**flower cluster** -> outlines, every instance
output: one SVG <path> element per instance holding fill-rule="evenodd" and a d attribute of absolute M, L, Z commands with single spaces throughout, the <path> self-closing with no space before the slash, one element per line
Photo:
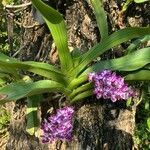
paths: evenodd
<path fill-rule="evenodd" d="M 116 73 L 109 70 L 105 70 L 99 73 L 95 73 L 95 72 L 89 74 L 89 80 L 90 82 L 94 82 L 94 94 L 96 95 L 97 99 L 103 98 L 106 99 L 110 99 L 114 102 L 115 102 L 122 99 L 126 100 L 127 99 L 136 95 L 136 93 L 130 86 L 129 88 L 127 84 L 125 84 L 124 79 L 120 76 L 116 75 Z"/>
<path fill-rule="evenodd" d="M 74 112 L 74 111 L 73 107 L 67 107 L 67 106 L 63 108 L 57 110 L 56 114 L 49 117 L 46 121 L 46 118 L 42 124 L 41 128 L 43 131 L 42 142 L 44 143 L 51 142 L 55 140 L 65 140 L 70 141 L 72 138 L 73 123 L 72 120 Z"/>

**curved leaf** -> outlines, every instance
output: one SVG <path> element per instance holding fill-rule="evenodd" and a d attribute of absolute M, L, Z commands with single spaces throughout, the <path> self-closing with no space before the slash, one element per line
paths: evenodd
<path fill-rule="evenodd" d="M 59 73 L 61 73 L 58 68 L 55 67 L 49 64 L 41 62 L 30 61 L 26 61 L 22 62 L 14 58 L 12 58 L 0 52 L 0 62 L 6 63 L 11 65 L 12 64 L 17 67 L 17 66 L 20 67 L 18 66 L 25 67 L 34 67 L 47 70 L 53 71 Z"/>
<path fill-rule="evenodd" d="M 29 83 L 21 82 L 10 84 L 4 87 L 1 87 L 0 90 L 0 103 L 3 103 L 8 102 L 13 100 L 17 100 L 26 97 L 38 94 L 43 93 L 54 91 L 58 91 L 63 93 L 66 94 L 69 92 L 63 85 L 57 82 L 49 80 L 40 80 L 42 81 L 33 82 Z"/>
<path fill-rule="evenodd" d="M 8 61 L 9 61 L 8 57 L 9 58 L 13 61 L 15 61 L 15 59 L 13 59 L 7 56 L 0 52 L 0 68 L 0 72 L 8 74 L 12 74 L 10 75 L 17 77 L 15 78 L 19 78 L 18 72 L 17 72 L 16 68 L 13 68 L 7 65 L 4 65 L 4 63 L 1 63 L 1 61 L 5 61 L 3 60 Z"/>
<path fill-rule="evenodd" d="M 81 93 L 90 89 L 92 89 L 92 84 L 91 83 L 88 83 L 84 84 L 80 86 L 74 90 L 73 91 L 69 96 L 70 99 L 74 99 L 72 98 L 76 96 L 76 95 Z"/>
<path fill-rule="evenodd" d="M 18 60 L 7 56 L 2 53 L 0 53 L 0 69 L 4 70 L 5 71 L 6 69 L 6 72 L 14 74 L 14 71 L 17 69 L 19 69 L 27 71 L 43 76 L 54 80 L 62 83 L 65 83 L 64 79 L 65 77 L 61 72 L 60 70 L 55 67 L 49 64 L 41 62 L 27 61 L 22 62 Z"/>
<path fill-rule="evenodd" d="M 87 81 L 88 77 L 88 74 L 84 75 L 82 77 L 82 75 L 77 78 L 75 78 L 69 83 L 68 88 L 70 89 L 74 89 L 80 85 Z"/>
<path fill-rule="evenodd" d="M 104 61 L 101 61 L 93 65 L 88 68 L 78 77 L 72 80 L 69 85 L 69 89 L 73 89 L 77 87 L 81 84 L 87 81 L 88 77 L 88 74 L 91 72 L 97 72 L 101 71 L 105 69 L 115 70 L 122 71 L 133 71 L 143 67 L 144 66 L 150 63 L 150 48 L 145 48 L 140 50 L 139 50 L 132 53 L 128 55 L 115 59 L 108 60 Z"/>
<path fill-rule="evenodd" d="M 72 68 L 73 64 L 70 52 L 69 51 L 67 37 L 67 31 L 65 25 L 65 23 L 61 14 L 57 11 L 51 7 L 47 5 L 40 0 L 32 0 L 33 5 L 38 9 L 43 16 L 49 28 L 54 39 L 56 45 L 58 49 L 59 56 L 61 64 L 61 69 L 66 72 L 68 70 Z"/>
<path fill-rule="evenodd" d="M 79 73 L 83 71 L 83 70 L 86 66 L 100 55 L 107 51 L 109 49 L 120 44 L 129 40 L 137 37 L 142 36 L 149 34 L 150 34 L 150 27 L 148 28 L 142 28 L 136 27 L 132 28 L 132 27 L 130 28 L 126 28 L 118 31 L 114 33 L 107 38 L 102 42 L 96 45 L 91 49 L 80 57 L 79 56 L 80 61 L 79 65 L 76 68 L 72 69 L 72 73 L 71 74 L 75 75 L 74 76 L 79 74 Z"/>
<path fill-rule="evenodd" d="M 5 74 L 6 76 L 11 74 L 11 77 L 13 75 L 14 77 L 14 75 L 18 76 L 17 70 L 7 66 L 3 66 L 0 62 L 0 72 L 1 74 Z"/>
<path fill-rule="evenodd" d="M 86 90 L 88 91 L 84 91 L 84 92 L 79 94 L 72 99 L 71 102 L 72 103 L 74 103 L 78 101 L 88 97 L 92 95 L 93 95 L 93 91 L 91 90 Z"/>
<path fill-rule="evenodd" d="M 115 59 L 108 60 L 104 61 L 101 61 L 88 68 L 89 69 L 85 70 L 81 76 L 84 75 L 88 74 L 89 73 L 94 71 L 96 72 L 107 69 L 113 70 L 124 71 L 133 71 L 138 69 L 144 66 L 149 63 L 150 63 L 150 47 L 146 48 L 144 48 L 136 51 L 125 56 Z"/>
<path fill-rule="evenodd" d="M 134 80 L 138 81 L 136 80 L 145 81 L 150 81 L 150 70 L 140 70 L 140 71 L 132 73 L 126 76 L 125 75 L 125 80 L 132 81 L 136 81 Z"/>
<path fill-rule="evenodd" d="M 140 44 L 150 40 L 150 35 L 146 35 L 146 36 L 139 38 L 131 43 L 126 50 L 127 55 L 128 54 L 136 50 L 136 49 Z"/>

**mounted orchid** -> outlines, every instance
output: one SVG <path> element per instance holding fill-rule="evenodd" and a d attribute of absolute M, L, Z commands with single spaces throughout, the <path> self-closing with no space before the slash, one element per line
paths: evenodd
<path fill-rule="evenodd" d="M 142 37 L 146 35 L 150 34 L 150 27 L 144 27 L 126 28 L 113 33 L 109 36 L 108 31 L 107 19 L 101 0 L 92 0 L 90 1 L 94 11 L 101 36 L 101 41 L 82 55 L 72 55 L 69 51 L 66 26 L 62 15 L 57 11 L 40 0 L 32 0 L 33 5 L 40 11 L 54 39 L 58 51 L 60 63 L 60 67 L 57 67 L 50 64 L 40 62 L 28 61 L 23 62 L 0 53 L 0 74 L 1 79 L 7 79 L 11 76 L 13 79 L 12 83 L 0 87 L 0 104 L 16 100 L 27 97 L 28 101 L 28 106 L 27 115 L 29 120 L 36 120 L 36 109 L 43 97 L 38 94 L 53 92 L 60 92 L 65 96 L 67 103 L 73 104 L 75 102 L 83 100 L 91 95 L 95 94 L 98 99 L 110 99 L 114 102 L 118 100 L 127 99 L 136 96 L 134 90 L 125 83 L 126 81 L 137 80 L 139 81 L 144 80 L 150 80 L 150 71 L 148 67 L 144 67 L 150 63 L 150 48 L 148 47 L 141 49 L 132 48 L 132 52 L 119 58 L 107 60 L 98 61 L 94 63 L 91 62 L 108 50 L 122 43 L 130 40 L 134 38 Z M 51 117 L 42 124 L 42 128 L 45 135 L 43 138 L 44 143 L 56 139 L 67 140 L 71 139 L 72 124 L 72 119 L 74 111 L 72 107 L 66 107 L 57 111 L 56 115 Z M 24 70 L 44 77 L 44 80 L 35 81 L 27 76 L 20 74 L 19 70 Z M 35 126 L 38 124 L 30 121 L 26 130 L 32 135 L 35 131 Z M 115 73 L 115 71 L 122 73 L 123 72 L 125 76 L 120 76 Z M 60 133 L 60 131 L 68 132 L 68 134 Z M 70 126 L 65 124 L 65 121 L 69 122 Z M 63 124 L 62 129 L 58 124 Z M 58 127 L 56 132 L 54 126 Z M 76 52 L 76 48 L 72 51 Z M 51 135 L 48 134 L 50 131 Z M 61 112 L 65 111 L 65 113 Z"/>

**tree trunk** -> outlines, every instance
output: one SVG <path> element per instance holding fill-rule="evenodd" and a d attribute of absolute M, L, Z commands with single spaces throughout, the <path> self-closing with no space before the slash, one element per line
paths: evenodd
<path fill-rule="evenodd" d="M 74 136 L 73 141 L 68 143 L 66 142 L 62 143 L 58 141 L 54 143 L 45 144 L 41 144 L 40 140 L 37 137 L 28 135 L 25 130 L 26 123 L 25 116 L 25 102 L 18 102 L 13 109 L 12 119 L 10 125 L 9 131 L 10 135 L 7 145 L 6 149 L 11 150 L 58 150 L 56 149 L 65 150 L 131 150 L 133 145 L 132 137 L 134 132 L 135 120 L 135 114 L 136 108 L 134 104 L 131 108 L 127 108 L 125 102 L 121 102 L 113 103 L 109 101 L 100 100 L 96 100 L 92 98 L 76 105 L 76 112 L 74 124 Z M 72 47 L 81 49 L 81 51 L 86 51 L 99 41 L 99 35 L 94 15 L 91 6 L 89 6 L 86 0 L 73 0 L 71 1 L 67 0 L 63 1 L 59 0 L 57 4 L 51 2 L 51 4 L 61 12 L 66 20 L 68 31 L 69 46 Z M 35 22 L 32 18 L 30 8 L 23 12 L 24 16 L 22 30 L 23 34 L 22 35 L 21 50 L 18 57 L 23 60 L 35 60 L 47 62 L 49 58 L 52 63 L 57 63 L 57 53 L 54 48 L 52 38 L 49 34 L 46 26 L 42 24 L 43 25 L 34 26 Z M 110 28 L 110 32 L 115 29 L 125 27 L 124 20 L 119 25 L 120 18 L 119 14 L 121 5 L 115 1 L 105 0 L 105 8 L 108 13 L 108 19 Z M 106 57 L 106 53 L 103 57 Z M 126 18 L 128 16 L 123 16 Z"/>

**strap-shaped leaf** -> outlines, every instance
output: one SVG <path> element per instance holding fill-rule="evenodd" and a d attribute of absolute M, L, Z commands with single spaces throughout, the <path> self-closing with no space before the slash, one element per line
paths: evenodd
<path fill-rule="evenodd" d="M 83 83 L 87 81 L 88 75 L 87 74 L 85 75 L 80 76 L 82 77 L 75 78 L 69 83 L 68 88 L 73 90 L 74 89 Z"/>
<path fill-rule="evenodd" d="M 92 90 L 88 90 L 86 91 L 85 91 L 81 93 L 74 97 L 71 101 L 71 103 L 74 103 L 81 100 L 86 98 L 92 95 L 93 95 L 93 94 Z"/>
<path fill-rule="evenodd" d="M 0 52 L 0 72 L 10 74 L 13 76 L 16 76 L 14 77 L 18 78 L 18 74 L 16 68 L 13 68 L 7 65 L 5 65 L 1 64 L 1 60 L 4 61 L 2 60 L 8 61 L 8 59 L 9 57 Z M 14 61 L 14 59 L 11 60 Z"/>
<path fill-rule="evenodd" d="M 32 72 L 39 75 L 49 78 L 62 83 L 65 83 L 64 78 L 65 77 L 58 68 L 55 67 L 51 65 L 46 63 L 30 61 L 26 61 L 22 62 L 18 60 L 7 56 L 2 53 L 0 53 L 0 69 L 4 71 L 4 73 L 6 69 L 6 72 L 14 74 L 14 71 L 17 69 L 21 69 L 27 71 Z"/>
<path fill-rule="evenodd" d="M 132 81 L 139 81 L 137 80 L 142 81 L 150 81 L 150 70 L 139 70 L 141 71 L 134 72 L 126 76 L 125 75 L 125 80 Z"/>
<path fill-rule="evenodd" d="M 127 55 L 128 54 L 136 50 L 136 49 L 140 44 L 150 40 L 150 35 L 146 35 L 146 36 L 139 38 L 134 41 L 130 44 L 126 50 Z"/>
<path fill-rule="evenodd" d="M 18 74 L 16 69 L 2 64 L 0 62 L 0 72 L 2 73 L 12 75 L 10 76 L 17 78 L 15 79 L 19 79 L 19 74 Z"/>
<path fill-rule="evenodd" d="M 64 79 L 64 75 L 54 72 L 54 71 L 42 69 L 37 66 L 33 67 L 29 64 L 28 66 L 28 64 L 20 63 L 6 63 L 0 62 L 0 65 L 4 67 L 3 68 L 1 67 L 2 70 L 4 70 L 4 73 L 6 68 L 8 72 L 8 69 L 9 71 L 8 73 L 12 75 L 14 75 L 14 73 L 13 72 L 17 69 L 28 71 L 42 76 L 53 80 L 59 82 L 64 83 L 62 84 L 66 84 L 65 80 Z M 12 71 L 10 70 L 9 69 L 12 69 Z"/>
<path fill-rule="evenodd" d="M 108 27 L 107 20 L 107 16 L 103 7 L 103 3 L 102 0 L 90 0 L 89 2 L 92 4 L 94 11 L 97 23 L 101 36 L 101 41 L 107 37 L 108 35 Z"/>
<path fill-rule="evenodd" d="M 74 90 L 73 91 L 69 96 L 69 99 L 73 99 L 76 95 L 81 93 L 90 89 L 92 89 L 92 84 L 91 83 L 88 83 L 84 84 L 80 86 Z"/>
<path fill-rule="evenodd" d="M 0 103 L 3 103 L 8 102 L 13 100 L 17 100 L 26 97 L 38 94 L 43 93 L 54 91 L 62 92 L 62 93 L 66 94 L 71 91 L 69 91 L 61 84 L 57 82 L 49 80 L 40 80 L 42 81 L 33 82 L 29 83 L 21 82 L 10 84 L 4 87 L 1 87 L 0 90 Z"/>
<path fill-rule="evenodd" d="M 67 31 L 66 29 L 64 20 L 61 14 L 57 11 L 51 7 L 47 5 L 40 0 L 32 0 L 33 5 L 38 9 L 43 16 L 50 30 L 53 37 L 58 50 L 62 70 L 64 71 L 68 70 L 72 68 L 73 64 L 70 52 L 69 51 L 67 37 Z"/>
<path fill-rule="evenodd" d="M 149 64 L 150 62 L 150 49 L 149 47 L 147 48 L 141 49 L 134 52 L 125 56 L 115 59 L 108 60 L 104 61 L 101 61 L 93 65 L 88 68 L 77 78 L 73 79 L 70 83 L 68 87 L 71 89 L 73 89 L 77 87 L 81 84 L 87 81 L 88 75 L 91 72 L 97 72 L 101 71 L 105 69 L 115 70 L 122 71 L 133 71 L 141 68 L 147 64 Z"/>
<path fill-rule="evenodd" d="M 95 64 L 87 69 L 83 74 L 84 75 L 94 71 L 96 72 L 101 71 L 106 69 L 122 71 L 133 71 L 143 67 L 144 66 L 149 63 L 150 63 L 150 47 L 146 48 L 144 48 L 136 51 L 125 56 L 115 59 L 108 60 L 104 61 L 100 61 L 100 62 Z"/>
<path fill-rule="evenodd" d="M 17 67 L 18 66 L 22 65 L 23 68 L 25 65 L 31 67 L 36 67 L 42 69 L 53 71 L 58 72 L 56 73 L 61 73 L 58 68 L 55 67 L 49 64 L 41 62 L 30 61 L 26 61 L 22 62 L 14 58 L 12 58 L 0 52 L 0 62 L 2 62 L 10 64 L 14 63 Z"/>
<path fill-rule="evenodd" d="M 39 120 L 38 116 L 38 112 L 39 102 L 42 101 L 42 96 L 40 95 L 33 95 L 35 96 L 28 97 L 27 100 L 27 112 L 26 116 L 27 122 L 26 130 L 30 135 L 34 135 L 37 130 L 39 127 L 40 120 Z"/>
<path fill-rule="evenodd" d="M 93 47 L 93 48 L 80 57 L 79 58 L 80 62 L 78 66 L 74 69 L 72 70 L 72 74 L 76 75 L 80 73 L 86 66 L 100 55 L 107 51 L 109 49 L 120 44 L 129 40 L 137 37 L 142 36 L 149 34 L 150 34 L 150 27 L 148 28 L 141 28 L 136 27 L 132 28 L 128 28 L 120 30 L 114 33 L 107 38 L 102 42 Z"/>

